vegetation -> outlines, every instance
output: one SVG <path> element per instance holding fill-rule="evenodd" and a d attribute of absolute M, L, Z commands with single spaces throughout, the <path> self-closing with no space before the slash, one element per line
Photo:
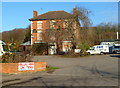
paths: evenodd
<path fill-rule="evenodd" d="M 7 52 L 3 55 L 2 56 L 0 59 L 0 63 L 12 63 L 25 62 L 30 62 L 31 61 L 31 57 L 32 57 L 29 52 L 25 51 L 27 52 L 17 52 L 18 48 L 17 44 L 16 43 L 12 43 L 10 44 L 5 47 L 6 51 Z"/>
<path fill-rule="evenodd" d="M 76 7 L 76 16 L 75 21 L 76 19 L 79 25 L 87 28 L 88 27 L 92 24 L 90 19 L 89 16 L 92 12 L 87 9 L 83 7 L 76 6 L 75 9 Z M 72 13 L 74 14 L 73 10 Z"/>
<path fill-rule="evenodd" d="M 111 40 L 116 39 L 116 32 L 119 31 L 119 38 L 120 36 L 120 30 L 118 30 L 118 25 L 116 24 L 106 23 L 108 24 L 102 23 L 99 25 L 95 27 L 90 27 L 91 25 L 91 19 L 90 21 L 89 16 L 91 12 L 92 11 L 90 11 L 85 8 L 77 7 L 76 10 L 76 17 L 73 19 L 69 19 L 65 20 L 57 21 L 53 24 L 55 26 L 45 31 L 45 38 L 44 40 L 49 43 L 49 42 L 53 42 L 56 43 L 57 47 L 57 53 L 62 50 L 59 49 L 62 47 L 62 41 L 67 40 L 72 41 L 72 49 L 79 48 L 81 49 L 81 56 L 86 55 L 86 50 L 90 48 L 88 47 L 98 44 L 100 44 L 101 41 L 106 40 Z M 64 22 L 67 26 L 63 29 L 61 26 L 61 24 L 63 24 Z M 74 27 L 75 22 L 77 23 L 76 27 Z"/>
<path fill-rule="evenodd" d="M 26 42 L 31 40 L 31 32 L 30 34 L 31 30 L 29 29 L 31 29 L 29 25 L 27 28 L 21 28 L 15 29 L 8 31 L 1 32 L 3 33 L 1 35 L 0 33 L 1 37 L 0 36 L 1 40 L 2 40 L 6 43 L 8 44 L 11 43 L 22 44 L 20 43 Z M 17 34 L 17 38 L 16 36 Z"/>
<path fill-rule="evenodd" d="M 58 48 L 57 47 L 57 52 L 61 51 L 60 49 L 62 46 L 62 42 L 60 42 L 64 40 L 68 40 L 72 41 L 73 47 L 73 49 L 78 48 L 79 48 L 83 51 L 81 51 L 81 56 L 85 55 L 86 54 L 85 52 L 89 47 L 100 43 L 101 41 L 106 40 L 111 40 L 116 39 L 116 32 L 118 31 L 119 33 L 119 40 L 120 38 L 120 30 L 118 30 L 118 25 L 117 24 L 107 23 L 102 23 L 98 25 L 95 27 L 90 27 L 91 25 L 91 21 L 89 17 L 91 11 L 87 10 L 86 8 L 80 7 L 76 7 L 76 17 L 73 19 L 68 19 L 67 21 L 61 20 L 63 21 L 58 21 L 54 24 L 52 25 L 56 26 L 56 28 L 52 27 L 52 28 L 45 31 L 45 36 L 44 38 L 45 42 L 49 43 L 54 42 L 56 43 Z M 11 48 L 13 48 L 13 50 L 17 50 L 17 45 L 18 47 L 21 43 L 26 42 L 31 40 L 30 26 L 26 27 L 28 28 L 19 29 L 15 29 L 10 31 L 6 31 L 2 33 L 2 40 L 7 43 L 10 44 L 10 43 L 15 44 L 16 48 L 11 45 Z M 44 43 L 40 43 L 42 44 L 35 44 L 32 46 L 32 50 L 33 54 L 37 55 L 46 54 L 47 49 L 48 45 Z M 65 29 L 62 28 L 61 25 L 63 22 L 67 25 Z M 77 27 L 75 28 L 72 24 L 76 23 L 74 22 L 77 22 Z M 76 33 L 77 33 L 78 36 L 76 38 L 75 29 L 77 29 Z M 10 48 L 6 47 L 7 50 L 10 50 L 8 49 Z M 16 36 L 17 34 L 17 38 Z M 13 57 L 12 55 L 11 57 Z"/>
<path fill-rule="evenodd" d="M 23 42 L 26 31 L 26 29 L 14 29 L 14 30 L 2 32 L 2 39 L 5 43 L 9 44 L 10 43 L 15 43 L 19 44 Z M 17 38 L 16 36 L 17 34 Z"/>
<path fill-rule="evenodd" d="M 45 54 L 43 55 L 47 54 L 48 49 L 47 51 L 48 48 L 48 44 L 46 43 L 36 43 L 32 45 L 32 54 L 35 55 L 42 55 Z"/>
<path fill-rule="evenodd" d="M 110 24 L 112 23 L 104 24 L 106 23 L 101 23 L 101 24 L 95 27 L 90 27 L 86 29 L 82 28 L 81 27 L 80 34 L 80 44 L 88 44 L 90 46 L 97 45 L 95 44 L 100 44 L 101 41 L 108 40 L 112 40 L 116 39 L 116 32 L 119 31 L 119 39 L 120 37 L 120 30 L 118 30 L 118 25 L 113 24 L 115 25 Z"/>
<path fill-rule="evenodd" d="M 7 53 L 3 55 L 0 59 L 0 63 L 12 63 L 25 62 L 31 62 L 31 58 L 32 56 L 31 55 L 24 52 L 21 54 L 11 53 Z"/>
<path fill-rule="evenodd" d="M 23 43 L 30 41 L 31 41 L 31 25 L 29 25 L 26 29 L 25 37 Z"/>
<path fill-rule="evenodd" d="M 61 68 L 57 67 L 46 66 L 46 69 L 47 71 L 50 70 L 60 69 Z"/>
<path fill-rule="evenodd" d="M 72 49 L 78 48 L 79 46 L 78 47 L 79 43 L 79 38 L 81 26 L 80 28 L 81 25 L 80 22 L 84 25 L 83 26 L 87 28 L 91 23 L 89 18 L 88 16 L 90 12 L 91 11 L 86 10 L 88 9 L 78 7 L 76 8 L 74 8 L 73 12 L 74 18 L 69 19 L 65 19 L 56 21 L 51 25 L 53 26 L 49 28 L 51 29 L 45 31 L 45 36 L 44 40 L 49 43 L 49 42 L 53 42 L 56 43 L 57 49 L 57 53 L 61 51 L 60 48 L 61 50 L 62 45 L 62 41 L 68 41 L 66 40 L 71 41 L 72 41 Z M 64 29 L 62 25 L 65 24 Z"/>

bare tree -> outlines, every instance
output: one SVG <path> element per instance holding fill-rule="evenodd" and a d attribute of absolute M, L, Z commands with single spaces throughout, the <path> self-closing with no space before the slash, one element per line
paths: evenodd
<path fill-rule="evenodd" d="M 84 8 L 76 7 L 75 10 L 74 14 L 73 12 L 74 18 L 64 19 L 56 21 L 53 25 L 55 26 L 52 28 L 50 26 L 50 29 L 46 30 L 44 34 L 45 34 L 44 39 L 46 42 L 55 42 L 57 45 L 57 47 L 58 50 L 56 51 L 59 51 L 60 46 L 61 48 L 62 42 L 66 40 L 67 41 L 72 41 L 72 48 L 75 49 L 73 48 L 78 48 L 79 44 L 81 39 L 80 40 L 80 35 L 81 25 L 82 25 L 86 28 L 90 26 L 91 22 L 89 18 L 88 17 L 88 16 L 90 12 L 89 10 L 88 12 L 88 10 Z M 60 26 L 64 24 L 64 27 Z"/>
<path fill-rule="evenodd" d="M 91 26 L 91 24 L 92 24 L 90 19 L 89 16 L 92 12 L 89 10 L 83 7 L 78 6 L 74 7 L 76 8 L 76 17 L 75 17 L 79 25 L 80 22 L 80 26 L 87 27 Z M 74 13 L 73 10 L 72 13 Z"/>

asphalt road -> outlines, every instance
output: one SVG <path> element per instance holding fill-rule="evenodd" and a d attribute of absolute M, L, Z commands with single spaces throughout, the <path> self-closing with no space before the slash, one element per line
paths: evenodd
<path fill-rule="evenodd" d="M 85 57 L 69 58 L 65 58 L 58 56 L 35 56 L 33 59 L 33 61 L 43 62 L 46 61 L 48 66 L 59 67 L 60 69 L 53 70 L 51 71 L 41 72 L 27 73 L 17 74 L 13 74 L 9 75 L 3 74 L 3 80 L 2 82 L 3 86 L 39 86 L 44 86 L 47 88 L 50 86 L 67 86 L 71 87 L 76 86 L 118 86 L 118 60 L 120 57 L 120 55 L 96 55 L 92 56 Z"/>

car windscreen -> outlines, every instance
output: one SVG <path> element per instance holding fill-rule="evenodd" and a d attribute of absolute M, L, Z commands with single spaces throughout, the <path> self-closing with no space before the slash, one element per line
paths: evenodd
<path fill-rule="evenodd" d="M 120 46 L 116 46 L 113 48 L 120 48 Z"/>

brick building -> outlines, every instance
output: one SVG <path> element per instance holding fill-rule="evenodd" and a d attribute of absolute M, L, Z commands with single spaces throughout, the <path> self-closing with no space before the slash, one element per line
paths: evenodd
<path fill-rule="evenodd" d="M 73 8 L 73 14 L 68 13 L 62 10 L 60 11 L 50 11 L 46 13 L 39 15 L 38 16 L 38 12 L 34 10 L 33 13 L 33 18 L 29 19 L 31 22 L 31 45 L 35 43 L 45 42 L 44 37 L 45 33 L 43 33 L 47 30 L 52 29 L 57 29 L 59 27 L 62 29 L 64 29 L 68 27 L 68 24 L 65 24 L 71 20 L 76 18 L 77 16 L 76 8 Z M 74 32 L 76 36 L 77 38 L 78 36 L 78 30 L 76 26 L 77 26 L 77 24 L 75 21 L 74 24 L 71 25 L 74 25 Z M 56 22 L 59 22 L 59 25 L 55 25 Z M 65 40 L 63 41 L 67 41 L 69 40 Z"/>

